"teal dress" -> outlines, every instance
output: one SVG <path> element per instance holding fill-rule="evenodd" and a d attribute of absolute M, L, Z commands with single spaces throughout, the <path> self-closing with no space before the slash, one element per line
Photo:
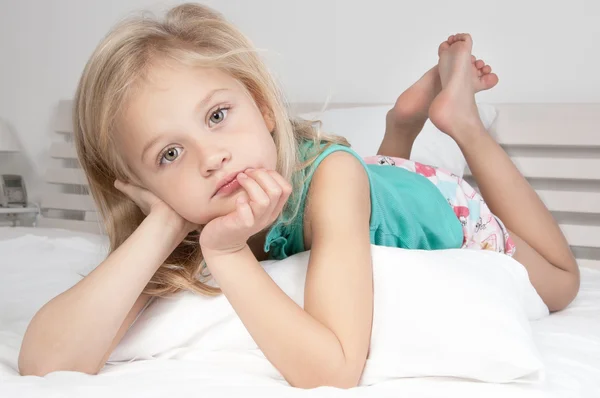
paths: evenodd
<path fill-rule="evenodd" d="M 456 248 L 461 248 L 464 238 L 462 225 L 450 205 L 436 186 L 425 177 L 402 168 L 389 165 L 366 164 L 362 158 L 352 149 L 343 145 L 331 144 L 316 159 L 311 166 L 302 171 L 306 180 L 302 190 L 298 215 L 291 223 L 285 223 L 279 220 L 270 228 L 265 241 L 264 249 L 271 259 L 283 259 L 294 254 L 305 251 L 303 228 L 303 218 L 307 193 L 315 170 L 324 159 L 333 152 L 340 151 L 348 152 L 357 158 L 366 170 L 370 185 L 371 210 L 370 225 L 370 242 L 375 245 L 412 249 L 434 250 Z M 313 141 L 305 141 L 299 148 L 300 161 L 304 161 L 315 156 Z"/>

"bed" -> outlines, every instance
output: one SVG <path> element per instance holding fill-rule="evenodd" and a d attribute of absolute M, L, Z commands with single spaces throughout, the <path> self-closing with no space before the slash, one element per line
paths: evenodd
<path fill-rule="evenodd" d="M 502 397 L 600 397 L 600 135 L 598 131 L 600 104 L 495 104 L 479 111 L 496 113 L 481 116 L 489 118 L 490 131 L 503 146 L 558 220 L 576 256 L 581 269 L 582 285 L 578 296 L 567 310 L 530 321 L 531 332 L 545 368 L 543 379 L 538 382 L 490 383 L 454 377 L 402 377 L 369 384 L 347 391 L 326 387 L 313 390 L 292 389 L 257 355 L 231 356 L 223 354 L 183 358 L 143 359 L 110 362 L 97 377 L 74 372 L 55 372 L 43 377 L 20 377 L 16 368 L 21 339 L 29 320 L 45 302 L 74 284 L 104 258 L 108 245 L 71 145 L 70 101 L 63 101 L 59 105 L 55 123 L 55 137 L 50 149 L 51 163 L 46 175 L 49 187 L 41 201 L 42 214 L 36 227 L 0 228 L 0 279 L 3 285 L 0 291 L 0 396 L 70 396 L 103 397 L 108 395 L 163 396 L 175 394 L 289 396 L 298 395 L 319 397 L 323 396 Z M 346 135 L 359 152 L 372 153 L 383 131 L 385 110 L 390 106 L 365 106 L 361 104 L 337 105 L 321 116 L 325 127 L 335 131 L 349 125 L 348 130 L 334 132 Z M 314 104 L 295 104 L 296 112 L 313 112 L 319 108 Z M 425 127 L 433 135 L 432 125 Z"/>

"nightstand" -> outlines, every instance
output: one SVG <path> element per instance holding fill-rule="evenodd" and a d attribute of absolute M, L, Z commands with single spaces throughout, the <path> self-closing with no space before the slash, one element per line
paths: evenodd
<path fill-rule="evenodd" d="M 33 214 L 35 218 L 34 219 L 33 225 L 36 226 L 37 217 L 40 213 L 40 207 L 32 202 L 25 207 L 0 207 L 0 218 L 5 218 L 2 216 L 8 216 L 8 221 L 12 221 L 12 227 L 16 226 L 17 221 L 21 221 L 21 215 L 26 214 Z"/>

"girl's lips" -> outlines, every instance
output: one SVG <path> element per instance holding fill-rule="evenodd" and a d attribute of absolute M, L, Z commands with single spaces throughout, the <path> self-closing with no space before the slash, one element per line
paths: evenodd
<path fill-rule="evenodd" d="M 228 183 L 223 186 L 216 192 L 215 196 L 219 195 L 220 196 L 227 196 L 238 190 L 241 186 L 238 181 L 236 177 L 230 182 Z"/>

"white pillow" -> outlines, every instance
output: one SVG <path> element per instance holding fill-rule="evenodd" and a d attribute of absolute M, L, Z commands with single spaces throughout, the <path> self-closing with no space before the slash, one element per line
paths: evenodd
<path fill-rule="evenodd" d="M 369 359 L 362 378 L 362 384 L 370 384 L 399 377 L 440 376 L 468 378 L 487 382 L 538 381 L 543 378 L 543 364 L 533 341 L 529 321 L 548 315 L 548 309 L 530 283 L 525 268 L 509 256 L 489 251 L 461 250 L 417 251 L 380 247 L 372 251 L 374 268 L 375 308 Z"/>
<path fill-rule="evenodd" d="M 386 121 L 386 115 L 393 105 L 331 109 L 320 113 L 316 112 L 299 115 L 300 117 L 311 120 L 317 119 L 323 122 L 323 132 L 344 136 L 350 143 L 355 151 L 362 156 L 371 156 L 376 154 L 385 133 Z M 421 163 L 442 168 L 462 177 L 466 166 L 466 161 L 455 141 L 435 127 L 429 119 L 414 143 L 410 158 Z M 477 104 L 481 119 L 486 129 L 490 128 L 497 116 L 497 110 L 490 104 Z"/>
<path fill-rule="evenodd" d="M 366 385 L 391 378 L 422 376 L 452 376 L 493 382 L 528 381 L 541 379 L 543 366 L 532 340 L 528 319 L 538 319 L 548 314 L 548 310 L 530 283 L 525 268 L 508 256 L 487 251 L 459 250 L 421 251 L 372 246 L 374 277 L 374 314 L 370 353 L 361 384 Z M 110 363 L 149 358 L 168 358 L 191 359 L 199 355 L 217 350 L 232 352 L 256 352 L 258 348 L 224 296 L 208 298 L 186 292 L 169 299 L 158 299 L 139 317 L 110 358 Z M 280 261 L 263 262 L 264 268 L 279 286 L 297 303 L 302 305 L 307 264 L 310 252 L 304 252 Z"/>

